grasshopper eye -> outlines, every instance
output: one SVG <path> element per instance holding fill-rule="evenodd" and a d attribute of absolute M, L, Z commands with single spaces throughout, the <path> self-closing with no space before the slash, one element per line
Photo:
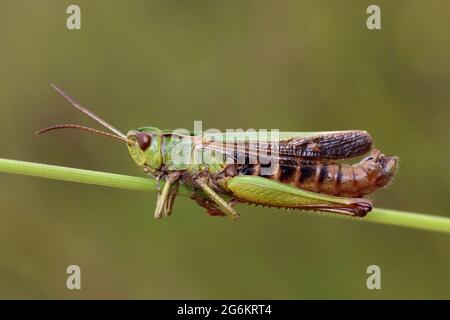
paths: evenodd
<path fill-rule="evenodd" d="M 137 132 L 135 135 L 137 142 L 141 150 L 144 151 L 148 149 L 150 145 L 152 140 L 150 135 L 146 133 L 142 132 Z"/>

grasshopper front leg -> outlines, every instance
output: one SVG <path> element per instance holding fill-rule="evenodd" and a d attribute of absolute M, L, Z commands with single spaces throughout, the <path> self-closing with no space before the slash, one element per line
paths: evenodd
<path fill-rule="evenodd" d="M 173 206 L 178 190 L 179 186 L 179 182 L 178 181 L 174 183 L 173 183 L 170 188 L 166 203 L 165 202 L 163 213 L 164 216 L 169 216 L 172 214 L 172 210 Z"/>
<path fill-rule="evenodd" d="M 167 216 L 171 214 L 173 203 L 175 199 L 178 188 L 178 181 L 182 172 L 174 172 L 167 174 L 166 181 L 163 188 L 161 192 L 158 196 L 157 203 L 155 210 L 154 217 L 159 220 L 163 215 Z"/>

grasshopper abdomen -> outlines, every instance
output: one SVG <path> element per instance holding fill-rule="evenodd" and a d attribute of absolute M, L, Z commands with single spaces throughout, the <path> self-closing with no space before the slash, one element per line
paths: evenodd
<path fill-rule="evenodd" d="M 395 173 L 397 166 L 397 157 L 385 157 L 378 150 L 374 149 L 370 156 L 366 157 L 358 163 L 352 165 L 330 161 L 325 161 L 282 160 L 275 166 L 270 174 L 266 174 L 260 169 L 264 166 L 260 163 L 240 165 L 237 169 L 239 175 L 254 175 L 268 178 L 306 190 L 334 196 L 356 197 L 360 197 L 373 192 L 377 189 L 386 185 L 391 181 Z"/>

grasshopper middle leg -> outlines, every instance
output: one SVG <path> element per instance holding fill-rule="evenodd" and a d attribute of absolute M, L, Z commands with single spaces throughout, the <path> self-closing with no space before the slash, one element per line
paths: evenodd
<path fill-rule="evenodd" d="M 232 207 L 232 203 L 229 203 L 222 198 L 222 197 L 209 187 L 208 182 L 208 177 L 198 177 L 195 181 L 202 191 L 206 194 L 209 199 L 205 202 L 201 203 L 196 199 L 199 204 L 205 207 L 209 210 L 215 207 L 219 210 L 214 212 L 214 213 L 218 212 L 222 212 L 227 215 L 235 221 L 239 220 L 239 215 Z"/>

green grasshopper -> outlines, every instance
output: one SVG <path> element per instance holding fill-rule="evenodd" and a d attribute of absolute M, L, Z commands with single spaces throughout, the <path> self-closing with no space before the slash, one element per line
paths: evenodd
<path fill-rule="evenodd" d="M 56 125 L 40 130 L 38 134 L 60 129 L 70 128 L 82 130 L 106 136 L 125 142 L 132 158 L 145 173 L 158 180 L 162 179 L 166 182 L 159 192 L 154 217 L 170 216 L 180 182 L 192 188 L 192 198 L 212 216 L 228 216 L 237 221 L 240 217 L 233 207 L 238 203 L 253 204 L 274 207 L 338 213 L 351 216 L 364 217 L 372 208 L 371 201 L 362 197 L 388 184 L 394 177 L 398 164 L 398 158 L 385 156 L 376 149 L 372 149 L 372 139 L 367 132 L 357 130 L 303 133 L 289 132 L 280 132 L 278 141 L 252 141 L 240 133 L 223 135 L 217 134 L 206 135 L 199 133 L 182 134 L 163 130 L 153 127 L 143 127 L 129 131 L 126 135 L 78 103 L 56 86 L 51 86 L 76 108 L 109 129 L 111 133 L 79 125 L 69 124 Z M 202 162 L 198 160 L 200 150 L 225 161 Z M 339 162 L 338 160 L 357 157 L 370 152 L 370 154 L 358 163 L 352 165 Z M 181 159 L 175 159 L 176 149 L 185 151 Z M 235 161 L 243 157 L 244 161 Z"/>

